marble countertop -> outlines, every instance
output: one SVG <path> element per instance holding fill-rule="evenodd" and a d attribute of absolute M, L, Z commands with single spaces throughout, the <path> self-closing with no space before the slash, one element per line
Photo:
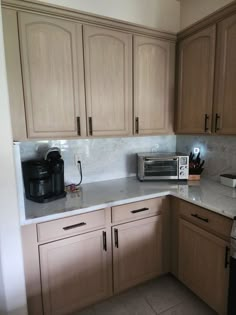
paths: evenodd
<path fill-rule="evenodd" d="M 25 210 L 21 217 L 21 225 L 44 222 L 51 220 L 88 212 L 104 208 L 143 200 L 167 195 L 171 195 L 200 206 L 212 211 L 233 219 L 236 215 L 236 189 L 231 188 L 224 186 L 219 183 L 205 179 L 195 183 L 155 182 L 140 182 L 134 177 L 98 182 L 82 185 L 80 193 L 68 193 L 65 198 L 43 204 L 36 203 L 25 199 Z"/>

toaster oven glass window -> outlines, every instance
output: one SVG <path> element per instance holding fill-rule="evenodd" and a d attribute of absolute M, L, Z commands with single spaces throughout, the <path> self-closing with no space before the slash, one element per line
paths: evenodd
<path fill-rule="evenodd" d="M 178 176 L 178 161 L 177 159 L 175 160 L 146 160 L 144 164 L 144 176 L 159 176 L 157 177 L 164 176 L 168 176 L 166 177 L 173 176 Z"/>

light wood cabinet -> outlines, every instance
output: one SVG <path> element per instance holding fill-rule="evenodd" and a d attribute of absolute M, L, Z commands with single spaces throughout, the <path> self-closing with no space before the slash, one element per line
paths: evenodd
<path fill-rule="evenodd" d="M 235 85 L 236 79 L 236 14 L 231 16 L 218 23 L 217 28 L 217 39 L 216 62 L 215 91 L 214 124 L 214 131 L 218 134 L 236 134 L 236 105 L 235 107 L 236 93 Z"/>
<path fill-rule="evenodd" d="M 58 314 L 56 315 L 68 314 L 94 302 L 107 297 L 111 294 L 111 285 L 109 257 L 105 238 L 106 236 L 105 231 L 97 231 L 57 241 L 39 246 L 43 303 L 44 311 L 44 315 L 49 315 Z"/>
<path fill-rule="evenodd" d="M 214 25 L 200 31 L 193 35 L 181 41 L 178 45 L 178 64 L 177 87 L 178 92 L 176 118 L 176 132 L 179 133 L 202 134 L 207 133 L 211 133 L 213 98 L 214 71 L 215 57 L 215 48 L 216 26 Z"/>
<path fill-rule="evenodd" d="M 220 315 L 226 315 L 228 287 L 229 269 L 227 265 L 228 257 L 228 242 L 182 219 L 179 219 L 179 279 L 210 306 Z"/>
<path fill-rule="evenodd" d="M 90 136 L 126 136 L 132 134 L 132 35 L 117 31 L 108 29 L 90 26 L 84 26 L 84 47 L 85 69 L 86 94 L 87 116 L 88 131 Z"/>
<path fill-rule="evenodd" d="M 113 244 L 113 254 L 114 292 L 116 293 L 126 289 L 146 280 L 150 279 L 161 274 L 162 274 L 162 215 L 119 225 L 112 228 Z"/>
<path fill-rule="evenodd" d="M 173 126 L 173 109 L 174 87 L 174 74 L 175 44 L 169 42 L 141 36 L 134 36 L 134 120 L 134 133 L 142 135 L 151 134 L 160 134 L 171 133 Z"/>
<path fill-rule="evenodd" d="M 82 45 L 82 26 L 78 23 L 41 15 L 19 12 L 19 31 L 25 101 L 26 118 L 28 138 L 33 138 L 82 136 L 86 136 L 85 115 L 84 82 L 83 56 Z"/>
<path fill-rule="evenodd" d="M 26 140 L 27 136 L 26 129 L 25 113 L 24 102 L 22 79 L 21 65 L 19 45 L 19 40 L 17 18 L 17 12 L 9 9 L 3 9 L 2 12 L 4 35 L 4 41 L 6 64 L 8 85 L 9 93 L 9 97 L 11 116 L 11 121 L 13 137 L 14 141 Z"/>

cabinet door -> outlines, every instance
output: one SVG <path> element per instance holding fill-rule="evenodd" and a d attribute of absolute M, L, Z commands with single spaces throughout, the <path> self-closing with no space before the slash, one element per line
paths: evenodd
<path fill-rule="evenodd" d="M 98 231 L 57 241 L 40 246 L 40 259 L 43 297 L 44 315 L 61 314 L 68 314 L 108 296 L 111 292 L 110 263 L 109 259 L 110 251 L 104 248 L 104 231 Z"/>
<path fill-rule="evenodd" d="M 134 132 L 141 135 L 150 134 L 164 134 L 172 131 L 173 127 L 173 107 L 174 85 L 174 68 L 175 46 L 174 44 L 169 42 L 140 36 L 134 36 L 134 120 Z"/>
<path fill-rule="evenodd" d="M 84 26 L 85 73 L 86 85 L 86 100 L 89 131 L 89 135 L 98 136 L 122 135 L 123 136 L 131 134 L 132 130 L 132 36 L 121 32 L 89 26 Z"/>
<path fill-rule="evenodd" d="M 6 63 L 8 86 L 9 92 L 9 97 L 11 116 L 11 121 L 13 136 L 14 141 L 26 140 L 27 136 L 26 131 L 26 124 L 25 117 L 24 100 L 22 80 L 21 63 L 20 57 L 19 42 L 19 38 L 17 20 L 17 12 L 9 9 L 2 9 L 3 17 L 4 38 L 4 42 Z"/>
<path fill-rule="evenodd" d="M 113 254 L 114 286 L 114 291 L 116 293 L 159 275 L 162 273 L 162 215 L 154 217 L 120 225 L 112 228 L 113 230 Z"/>
<path fill-rule="evenodd" d="M 71 136 L 85 135 L 85 112 L 83 70 L 82 31 L 82 27 L 80 24 L 45 16 L 19 12 L 19 22 L 20 44 L 22 60 L 23 80 L 25 96 L 25 102 L 27 126 L 28 138 Z"/>
<path fill-rule="evenodd" d="M 235 104 L 236 96 L 236 90 L 235 86 L 236 78 L 236 13 L 234 15 L 224 20 L 218 24 L 217 43 L 216 68 L 215 95 L 215 104 L 214 113 L 215 123 L 214 130 L 219 134 L 236 134 L 236 108 Z"/>
<path fill-rule="evenodd" d="M 223 240 L 180 218 L 179 223 L 179 277 L 181 281 L 201 298 L 219 314 L 222 315 L 226 315 L 228 284 L 228 269 L 225 265 L 225 260 L 227 258 L 227 249 L 228 243 Z"/>
<path fill-rule="evenodd" d="M 194 35 L 181 41 L 178 48 L 178 96 L 176 130 L 177 133 L 210 133 L 211 131 L 212 112 L 213 100 L 214 66 L 215 58 L 215 41 L 216 27 L 215 25 L 201 31 Z"/>

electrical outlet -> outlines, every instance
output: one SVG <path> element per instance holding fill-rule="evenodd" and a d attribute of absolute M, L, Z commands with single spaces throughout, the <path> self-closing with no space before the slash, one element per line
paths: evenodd
<path fill-rule="evenodd" d="M 78 162 L 80 159 L 79 153 L 75 153 L 74 156 L 74 161 L 76 168 L 78 166 Z"/>

